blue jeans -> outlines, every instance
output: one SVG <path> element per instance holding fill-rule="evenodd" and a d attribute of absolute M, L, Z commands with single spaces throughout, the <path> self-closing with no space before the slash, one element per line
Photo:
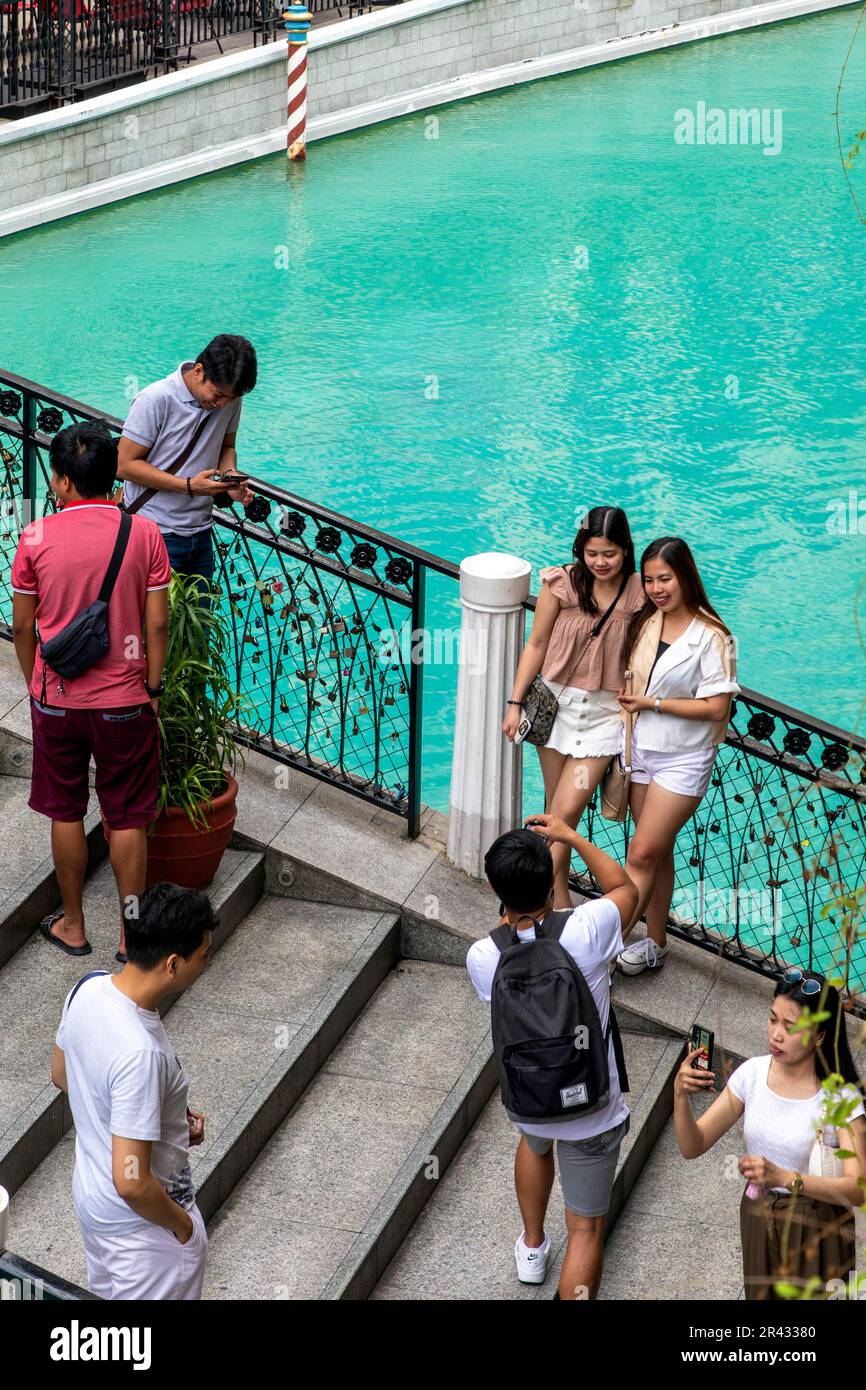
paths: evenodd
<path fill-rule="evenodd" d="M 214 560 L 211 528 L 189 535 L 162 532 L 172 569 L 183 576 L 198 575 L 211 582 L 213 578 L 214 568 Z"/>

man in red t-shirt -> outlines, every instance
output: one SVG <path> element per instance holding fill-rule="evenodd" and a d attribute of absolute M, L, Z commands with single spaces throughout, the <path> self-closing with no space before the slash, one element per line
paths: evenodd
<path fill-rule="evenodd" d="M 159 529 L 151 520 L 131 517 L 131 532 L 108 607 L 109 652 L 78 677 L 64 680 L 42 661 L 39 644 L 49 641 L 97 598 L 117 537 L 121 512 L 109 498 L 117 477 L 117 443 L 102 424 L 88 423 L 68 426 L 51 441 L 52 486 L 60 511 L 32 522 L 22 531 L 12 570 L 14 644 L 31 696 L 33 763 L 30 807 L 52 820 L 52 851 L 63 907 L 39 924 L 43 938 L 68 954 L 79 956 L 92 952 L 85 933 L 82 897 L 88 854 L 83 823 L 89 799 L 88 772 L 91 754 L 96 765 L 96 793 L 111 833 L 110 857 L 121 901 L 120 960 L 125 960 L 124 911 L 144 890 L 147 852 L 146 826 L 156 815 L 159 770 L 158 705 L 167 644 L 169 560 Z"/>

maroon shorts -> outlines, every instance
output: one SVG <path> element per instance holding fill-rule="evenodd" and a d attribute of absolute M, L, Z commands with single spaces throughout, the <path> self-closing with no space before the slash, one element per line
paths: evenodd
<path fill-rule="evenodd" d="M 155 818 L 158 794 L 159 752 L 158 721 L 150 703 L 107 709 L 46 707 L 31 697 L 33 756 L 30 808 L 56 821 L 68 822 L 84 819 L 89 799 L 88 771 L 91 754 L 96 766 L 95 788 L 100 805 L 110 829 L 142 828 Z"/>

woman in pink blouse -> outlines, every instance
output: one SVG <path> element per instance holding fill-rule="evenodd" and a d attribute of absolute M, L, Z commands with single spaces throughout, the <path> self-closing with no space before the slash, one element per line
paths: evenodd
<path fill-rule="evenodd" d="M 617 694 L 624 682 L 626 636 L 630 617 L 643 606 L 645 596 L 640 576 L 635 573 L 634 549 L 627 518 L 620 507 L 595 507 L 585 516 L 573 545 L 574 564 L 541 569 L 542 588 L 537 600 L 533 627 L 521 658 L 502 727 L 509 740 L 514 740 L 527 692 L 538 673 L 558 696 L 558 710 L 547 744 L 538 748 L 545 788 L 546 810 L 575 828 L 614 754 L 619 752 L 622 723 Z M 569 857 L 566 847 L 552 844 L 555 872 L 555 907 L 563 908 L 572 906 L 568 885 Z M 592 637 L 592 629 L 614 604 L 598 636 Z"/>

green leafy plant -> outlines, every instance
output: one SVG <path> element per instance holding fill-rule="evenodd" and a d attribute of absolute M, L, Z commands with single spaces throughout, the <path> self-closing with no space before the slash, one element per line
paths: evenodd
<path fill-rule="evenodd" d="M 225 789 L 226 772 L 232 772 L 243 757 L 228 727 L 243 703 L 229 676 L 228 658 L 230 639 L 226 619 L 216 603 L 217 593 L 201 579 L 172 573 L 168 592 L 169 636 L 164 674 L 165 690 L 159 709 L 161 744 L 158 814 L 168 807 L 182 807 L 192 823 L 206 829 L 204 807 Z"/>
<path fill-rule="evenodd" d="M 836 97 L 834 113 L 839 154 L 850 194 L 857 214 L 861 222 L 866 221 L 861 210 L 850 176 L 850 172 L 861 153 L 861 144 L 866 144 L 866 129 L 858 130 L 853 138 L 849 136 L 849 143 L 847 153 L 844 147 L 846 142 L 843 138 L 840 104 L 842 88 L 850 58 L 857 41 L 861 26 L 866 15 L 866 4 L 861 9 L 853 35 L 842 66 L 836 89 Z"/>

